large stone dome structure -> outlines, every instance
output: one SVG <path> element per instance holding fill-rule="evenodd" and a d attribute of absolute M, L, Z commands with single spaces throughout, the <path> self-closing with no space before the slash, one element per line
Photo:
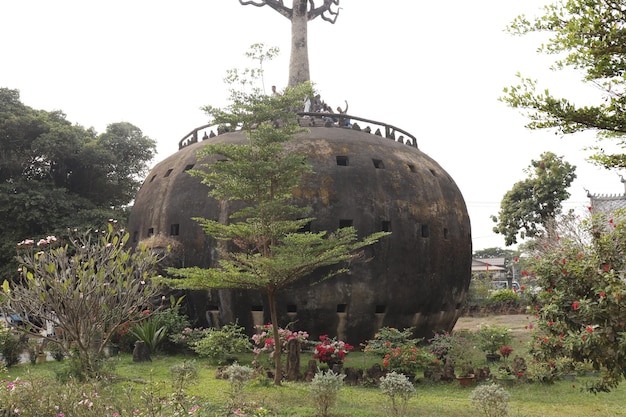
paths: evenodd
<path fill-rule="evenodd" d="M 314 337 L 324 334 L 339 337 L 355 345 L 368 339 L 383 325 L 398 328 L 415 327 L 415 336 L 430 337 L 433 331 L 451 330 L 460 314 L 470 281 L 472 248 L 469 216 L 461 193 L 453 180 L 439 164 L 418 149 L 415 139 L 408 133 L 388 125 L 378 124 L 377 134 L 370 133 L 373 121 L 358 120 L 366 129 L 318 125 L 309 126 L 307 133 L 299 134 L 289 146 L 307 155 L 316 173 L 307 178 L 294 195 L 300 204 L 312 207 L 311 231 L 330 230 L 351 225 L 363 236 L 383 230 L 393 233 L 365 250 L 364 256 L 368 261 L 353 263 L 348 273 L 312 286 L 324 271 L 302 281 L 279 295 L 278 304 L 281 326 L 292 323 L 295 329 L 306 330 Z M 138 192 L 129 222 L 129 229 L 135 242 L 153 235 L 163 234 L 180 241 L 184 249 L 180 253 L 179 266 L 212 266 L 217 256 L 215 240 L 205 235 L 193 216 L 225 220 L 229 213 L 226 207 L 208 196 L 208 187 L 186 172 L 199 165 L 195 154 L 207 142 L 196 140 L 202 128 L 193 132 L 181 142 L 180 150 L 155 166 Z M 269 322 L 269 314 L 262 293 L 238 290 L 190 291 L 187 299 L 191 313 L 203 325 L 215 326 L 236 320 L 251 332 L 254 325 Z M 205 132 L 205 140 L 242 144 L 246 139 L 242 132 L 231 132 L 209 137 Z M 401 138 L 393 139 L 400 132 L 410 138 L 408 144 Z"/>

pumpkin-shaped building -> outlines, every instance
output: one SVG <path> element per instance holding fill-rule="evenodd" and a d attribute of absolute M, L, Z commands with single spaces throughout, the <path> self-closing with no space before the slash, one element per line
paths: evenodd
<path fill-rule="evenodd" d="M 415 138 L 398 128 L 367 120 L 352 117 L 352 128 L 331 125 L 313 117 L 304 119 L 308 131 L 297 135 L 289 145 L 297 152 L 306 154 L 316 174 L 307 177 L 295 194 L 298 204 L 312 207 L 311 231 L 331 230 L 352 225 L 362 237 L 381 230 L 393 232 L 365 250 L 368 261 L 352 263 L 350 272 L 314 285 L 324 271 L 304 279 L 278 295 L 278 307 L 281 327 L 291 323 L 294 330 L 307 330 L 313 338 L 326 333 L 356 345 L 372 337 L 380 327 L 413 328 L 416 337 L 431 337 L 434 331 L 450 331 L 460 314 L 470 281 L 472 252 L 470 222 L 464 199 L 454 181 L 439 164 L 418 149 Z M 152 170 L 137 194 L 129 222 L 129 229 L 135 243 L 152 235 L 165 235 L 182 242 L 178 266 L 212 266 L 217 258 L 216 241 L 204 233 L 194 217 L 225 219 L 229 214 L 226 207 L 207 195 L 209 188 L 186 171 L 198 166 L 196 154 L 208 141 L 241 144 L 247 140 L 243 132 L 231 132 L 197 138 L 207 126 L 195 130 L 181 142 L 179 151 L 157 164 Z M 252 333 L 254 326 L 269 322 L 269 312 L 261 292 L 238 290 L 189 291 L 187 299 L 190 314 L 202 326 L 218 326 L 236 320 Z"/>

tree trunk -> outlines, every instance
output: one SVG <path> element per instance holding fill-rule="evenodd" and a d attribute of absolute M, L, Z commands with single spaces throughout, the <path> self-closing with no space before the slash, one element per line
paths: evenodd
<path fill-rule="evenodd" d="M 270 317 L 272 325 L 273 335 L 275 344 L 274 357 L 275 368 L 274 377 L 274 383 L 277 387 L 281 385 L 282 377 L 282 366 L 281 362 L 282 344 L 280 338 L 275 295 L 275 289 L 270 289 L 267 294 L 270 311 Z"/>
<path fill-rule="evenodd" d="M 288 86 L 293 87 L 310 80 L 308 52 L 308 40 L 307 29 L 308 15 L 307 11 L 308 7 L 308 0 L 293 0 L 293 12 L 291 20 L 292 26 L 292 40 L 289 70 L 289 75 Z"/>

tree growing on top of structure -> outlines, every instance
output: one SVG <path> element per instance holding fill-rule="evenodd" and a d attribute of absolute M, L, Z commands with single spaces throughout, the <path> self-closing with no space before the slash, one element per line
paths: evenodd
<path fill-rule="evenodd" d="M 293 0 L 291 8 L 285 6 L 283 0 L 239 0 L 240 4 L 245 5 L 253 5 L 259 7 L 268 6 L 291 21 L 291 47 L 288 86 L 293 87 L 305 82 L 310 81 L 310 75 L 308 55 L 308 38 L 307 25 L 308 21 L 320 17 L 324 20 L 333 24 L 335 23 L 339 13 L 339 8 L 335 11 L 332 6 L 338 6 L 341 0 L 323 0 L 323 4 L 316 7 L 314 0 Z"/>

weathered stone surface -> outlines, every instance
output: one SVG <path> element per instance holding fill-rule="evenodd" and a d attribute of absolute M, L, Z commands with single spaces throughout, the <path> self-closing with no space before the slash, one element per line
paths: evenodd
<path fill-rule="evenodd" d="M 379 327 L 390 326 L 398 328 L 415 327 L 415 337 L 431 337 L 433 331 L 451 331 L 461 312 L 471 274 L 471 237 L 469 216 L 461 193 L 455 183 L 439 164 L 415 147 L 406 145 L 358 130 L 320 127 L 312 127 L 292 144 L 294 150 L 306 153 L 315 171 L 295 193 L 299 202 L 312 207 L 312 231 L 331 230 L 351 222 L 361 236 L 382 230 L 390 230 L 392 234 L 366 250 L 363 256 L 371 261 L 351 264 L 351 272 L 314 286 L 309 285 L 324 275 L 323 270 L 280 294 L 278 304 L 281 324 L 295 322 L 294 330 L 307 330 L 315 340 L 321 333 L 339 337 L 354 345 L 371 338 Z M 185 244 L 179 265 L 208 267 L 217 259 L 215 240 L 206 236 L 192 217 L 226 219 L 233 209 L 208 197 L 208 188 L 186 172 L 191 167 L 197 168 L 196 153 L 207 141 L 186 146 L 154 167 L 136 197 L 129 224 L 129 230 L 135 242 L 148 237 L 149 233 L 171 235 Z M 269 323 L 269 313 L 262 295 L 256 291 L 191 291 L 187 298 L 190 316 L 200 319 L 198 325 L 213 326 L 237 320 L 252 333 L 255 324 Z M 243 143 L 246 139 L 241 132 L 229 132 L 210 138 L 211 142 Z"/>
<path fill-rule="evenodd" d="M 142 341 L 136 341 L 132 354 L 133 362 L 147 362 L 145 361 L 151 362 L 150 350 L 146 344 Z"/>

